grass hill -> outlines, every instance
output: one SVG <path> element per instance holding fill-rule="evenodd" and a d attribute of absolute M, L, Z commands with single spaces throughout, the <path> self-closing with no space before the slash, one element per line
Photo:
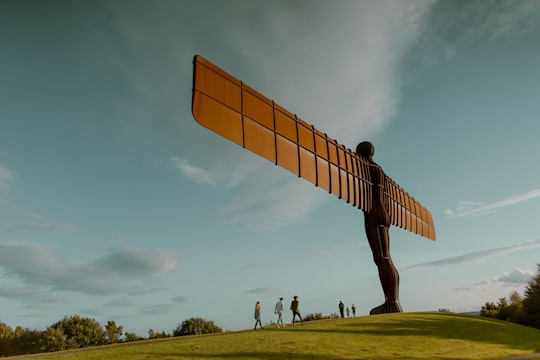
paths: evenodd
<path fill-rule="evenodd" d="M 129 343 L 38 355 L 40 359 L 70 360 L 75 359 L 128 359 L 132 360 L 147 359 L 293 359 L 303 360 L 384 359 L 494 359 L 540 352 L 540 330 L 502 321 L 482 317 L 448 313 L 398 313 L 356 318 L 325 320 L 308 322 L 303 326 L 299 325 L 283 328 L 267 327 L 263 330 L 248 330 L 218 334 L 178 337 Z M 26 355 L 25 359 L 35 358 Z"/>

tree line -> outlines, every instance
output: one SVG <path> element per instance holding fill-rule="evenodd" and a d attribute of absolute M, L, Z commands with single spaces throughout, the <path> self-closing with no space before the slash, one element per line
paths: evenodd
<path fill-rule="evenodd" d="M 480 314 L 482 316 L 489 317 L 512 322 L 531 327 L 540 328 L 540 264 L 537 264 L 538 270 L 537 274 L 529 281 L 522 296 L 516 291 L 510 293 L 508 297 L 500 298 L 497 303 L 487 302 L 482 306 Z"/>
<path fill-rule="evenodd" d="M 0 321 L 0 357 L 50 352 L 124 342 L 128 342 L 176 336 L 194 335 L 224 332 L 221 328 L 212 321 L 198 317 L 194 317 L 185 320 L 169 333 L 162 331 L 148 330 L 148 337 L 142 337 L 130 332 L 124 332 L 123 327 L 110 319 L 104 327 L 94 319 L 74 315 L 68 316 L 48 327 L 43 331 L 29 329 L 18 326 L 14 329 Z M 525 289 L 523 296 L 514 291 L 508 297 L 500 298 L 498 303 L 488 302 L 481 308 L 480 315 L 516 323 L 540 329 L 540 264 L 537 264 L 538 272 L 529 282 Z M 336 313 L 327 316 L 317 313 L 305 315 L 304 321 L 316 320 L 339 317 Z M 439 309 L 439 311 L 450 311 L 447 309 Z"/>
<path fill-rule="evenodd" d="M 134 333 L 125 332 L 122 326 L 111 320 L 104 326 L 94 319 L 74 315 L 68 316 L 48 327 L 43 331 L 29 329 L 18 326 L 14 329 L 0 321 L 0 357 L 42 353 L 110 344 L 168 337 L 214 333 L 224 331 L 212 321 L 197 317 L 184 320 L 170 334 L 164 331 L 160 332 L 149 329 L 147 338 L 139 336 Z"/>

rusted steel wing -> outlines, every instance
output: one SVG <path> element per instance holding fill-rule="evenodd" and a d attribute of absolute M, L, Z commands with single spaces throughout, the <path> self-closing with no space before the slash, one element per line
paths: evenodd
<path fill-rule="evenodd" d="M 195 55 L 194 62 L 192 112 L 195 119 L 203 126 L 305 179 L 364 211 L 369 211 L 371 204 L 371 183 L 369 179 L 369 164 L 352 151 L 258 92 L 202 57 Z M 390 179 L 388 177 L 387 188 L 392 224 L 414 232 L 420 235 L 435 240 L 435 235 L 432 217 L 428 211 Z"/>

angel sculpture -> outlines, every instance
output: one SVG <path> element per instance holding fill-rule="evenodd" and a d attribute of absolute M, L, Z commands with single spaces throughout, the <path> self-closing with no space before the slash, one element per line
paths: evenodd
<path fill-rule="evenodd" d="M 400 227 L 432 240 L 436 238 L 432 214 L 385 174 L 380 166 L 373 161 L 374 147 L 370 142 L 360 142 L 354 152 L 315 128 L 197 54 L 194 58 L 192 113 L 197 122 L 205 127 L 303 178 L 363 211 L 366 235 L 377 267 L 385 299 L 383 304 L 372 309 L 370 315 L 403 311 L 399 302 L 399 275 L 390 257 L 388 228 L 391 224 Z"/>

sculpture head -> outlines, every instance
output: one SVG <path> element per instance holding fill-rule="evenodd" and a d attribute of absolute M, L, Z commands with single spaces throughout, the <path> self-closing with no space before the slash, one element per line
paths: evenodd
<path fill-rule="evenodd" d="M 366 159 L 371 160 L 374 154 L 374 146 L 371 142 L 365 141 L 360 143 L 359 143 L 356 148 L 356 153 L 361 157 Z"/>

